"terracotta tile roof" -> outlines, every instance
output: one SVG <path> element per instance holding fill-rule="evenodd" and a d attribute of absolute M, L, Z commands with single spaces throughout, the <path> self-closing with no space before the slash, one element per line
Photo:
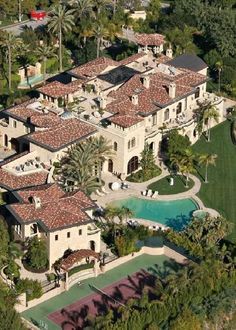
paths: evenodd
<path fill-rule="evenodd" d="M 177 101 L 186 95 L 194 92 L 196 86 L 206 81 L 206 77 L 205 76 L 186 69 L 180 70 L 182 71 L 175 76 L 168 75 L 161 72 L 159 72 L 149 75 L 150 83 L 149 88 L 145 88 L 142 82 L 142 74 L 136 74 L 125 83 L 121 87 L 115 91 L 113 91 L 108 95 L 115 99 L 110 103 L 107 106 L 108 111 L 115 114 L 127 114 L 131 112 L 138 114 L 148 114 L 160 108 Z M 176 83 L 176 97 L 173 99 L 169 96 L 168 89 L 171 82 Z M 137 93 L 138 99 L 138 104 L 134 105 L 131 101 L 131 96 Z"/>
<path fill-rule="evenodd" d="M 140 116 L 133 114 L 129 113 L 127 114 L 118 114 L 108 118 L 109 121 L 122 127 L 127 128 L 132 126 L 144 120 Z"/>
<path fill-rule="evenodd" d="M 81 87 L 82 83 L 81 79 L 67 84 L 62 84 L 62 83 L 58 81 L 54 81 L 45 85 L 45 86 L 38 88 L 37 91 L 48 96 L 55 98 L 62 97 L 69 94 L 76 92 Z"/>
<path fill-rule="evenodd" d="M 128 65 L 128 64 L 138 60 L 139 59 L 147 55 L 145 54 L 147 53 L 141 52 L 130 56 L 129 57 L 119 61 L 118 64 L 119 65 Z"/>
<path fill-rule="evenodd" d="M 48 128 L 53 127 L 62 123 L 62 120 L 57 115 L 49 114 L 45 114 L 40 116 L 38 115 L 34 115 L 30 117 L 30 123 L 34 125 L 35 126 L 43 128 Z"/>
<path fill-rule="evenodd" d="M 19 175 L 15 175 L 2 168 L 0 170 L 0 186 L 8 190 L 12 190 L 34 186 L 43 184 L 47 183 L 48 171 L 44 170 L 42 170 L 40 172 L 29 174 Z"/>
<path fill-rule="evenodd" d="M 142 46 L 159 46 L 163 44 L 164 44 L 164 35 L 158 34 L 154 34 L 136 33 L 135 35 L 135 39 L 138 44 Z"/>
<path fill-rule="evenodd" d="M 71 194 L 64 193 L 57 183 L 50 184 L 14 192 L 16 196 L 20 197 L 21 202 L 16 204 L 11 204 L 7 206 L 8 210 L 22 223 L 27 223 L 38 222 L 48 231 L 53 231 L 62 228 L 88 223 L 92 221 L 85 211 L 86 209 L 95 207 L 96 206 L 93 201 L 82 192 L 75 192 Z M 39 198 L 40 204 L 37 209 L 33 201 L 33 197 Z"/>
<path fill-rule="evenodd" d="M 96 132 L 96 128 L 93 126 L 78 119 L 71 119 L 61 120 L 60 124 L 54 127 L 40 131 L 36 131 L 26 136 L 27 140 L 33 143 L 41 146 L 48 150 L 55 151 L 67 146 Z"/>
<path fill-rule="evenodd" d="M 84 64 L 77 67 L 67 72 L 70 73 L 73 75 L 79 76 L 84 78 L 84 79 L 93 77 L 103 72 L 107 67 L 112 66 L 112 67 L 120 65 L 115 61 L 109 58 L 103 57 L 99 57 L 101 58 L 96 59 Z"/>
<path fill-rule="evenodd" d="M 4 112 L 12 117 L 24 122 L 28 122 L 34 125 L 34 126 L 43 127 L 51 127 L 60 123 L 61 119 L 55 114 L 49 113 L 45 113 L 29 108 L 17 106 L 6 110 L 7 111 Z"/>
<path fill-rule="evenodd" d="M 83 249 L 76 251 L 71 254 L 66 258 L 62 260 L 60 267 L 66 271 L 71 268 L 74 264 L 86 258 L 91 257 L 95 258 L 99 260 L 100 256 L 98 252 L 97 254 L 95 251 L 92 250 Z"/>

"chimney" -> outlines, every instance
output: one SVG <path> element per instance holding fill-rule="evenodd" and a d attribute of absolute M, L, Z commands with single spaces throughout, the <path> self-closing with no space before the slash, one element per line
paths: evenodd
<path fill-rule="evenodd" d="M 169 94 L 170 98 L 174 99 L 176 96 L 176 85 L 173 81 L 171 84 L 170 82 L 169 89 Z"/>
<path fill-rule="evenodd" d="M 146 75 L 142 77 L 142 82 L 144 87 L 148 89 L 150 86 L 150 76 L 148 75 Z"/>
<path fill-rule="evenodd" d="M 171 47 L 170 47 L 166 49 L 166 56 L 170 58 L 174 57 L 173 56 L 173 51 Z"/>
<path fill-rule="evenodd" d="M 99 101 L 99 105 L 101 109 L 105 109 L 107 104 L 106 99 L 105 97 L 100 97 Z"/>
<path fill-rule="evenodd" d="M 37 209 L 41 208 L 41 199 L 39 197 L 33 196 L 33 202 L 35 206 L 35 209 Z"/>
<path fill-rule="evenodd" d="M 131 96 L 131 100 L 134 105 L 138 105 L 138 95 L 136 94 L 134 94 Z"/>

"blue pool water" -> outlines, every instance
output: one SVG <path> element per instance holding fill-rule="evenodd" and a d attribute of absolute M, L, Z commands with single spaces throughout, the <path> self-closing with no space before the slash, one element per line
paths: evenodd
<path fill-rule="evenodd" d="M 198 209 L 197 204 L 191 199 L 185 199 L 169 201 L 156 201 L 138 198 L 127 198 L 129 199 L 120 200 L 113 203 L 115 205 L 120 207 L 123 206 L 127 207 L 133 211 L 135 218 L 141 218 L 151 220 L 165 225 L 174 229 L 178 231 L 182 230 L 188 223 L 191 219 L 193 212 Z"/>

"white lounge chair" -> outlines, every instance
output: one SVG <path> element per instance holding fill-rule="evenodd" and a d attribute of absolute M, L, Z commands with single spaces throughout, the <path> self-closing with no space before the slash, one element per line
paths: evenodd
<path fill-rule="evenodd" d="M 153 196 L 152 194 L 152 198 L 157 198 L 159 193 L 157 192 L 159 191 L 154 191 Z"/>
<path fill-rule="evenodd" d="M 103 193 L 98 190 L 96 190 L 96 194 L 101 197 L 105 195 L 104 193 Z"/>
<path fill-rule="evenodd" d="M 101 192 L 105 194 L 109 194 L 108 193 L 103 185 L 101 188 Z"/>
<path fill-rule="evenodd" d="M 148 195 L 147 194 L 147 191 L 145 191 L 147 190 L 143 191 L 140 193 L 144 196 Z"/>
<path fill-rule="evenodd" d="M 152 190 L 149 189 L 146 196 L 149 197 L 151 197 L 153 193 Z"/>

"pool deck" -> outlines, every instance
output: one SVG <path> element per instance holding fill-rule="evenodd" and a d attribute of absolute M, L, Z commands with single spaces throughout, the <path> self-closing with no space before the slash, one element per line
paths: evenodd
<path fill-rule="evenodd" d="M 152 200 L 161 201 L 170 201 L 174 200 L 187 199 L 191 198 L 198 204 L 199 208 L 205 210 L 213 216 L 217 216 L 220 214 L 213 209 L 206 208 L 200 198 L 195 195 L 200 191 L 201 183 L 199 179 L 195 176 L 191 174 L 188 176 L 194 181 L 194 186 L 187 191 L 181 193 L 169 195 L 159 195 L 155 198 L 147 197 L 142 195 L 142 191 L 145 191 L 150 184 L 159 180 L 169 175 L 169 172 L 163 168 L 161 175 L 143 183 L 139 183 L 129 182 L 130 189 L 120 189 L 117 191 L 112 191 L 109 187 L 109 183 L 117 181 L 118 182 L 122 182 L 118 178 L 111 174 L 107 174 L 104 178 L 106 183 L 105 186 L 106 191 L 110 193 L 103 196 L 98 196 L 95 194 L 92 195 L 92 198 L 97 200 L 97 204 L 100 206 L 105 207 L 109 204 L 115 201 L 131 197 L 135 197 Z M 153 221 L 152 223 L 148 225 L 153 225 Z"/>

